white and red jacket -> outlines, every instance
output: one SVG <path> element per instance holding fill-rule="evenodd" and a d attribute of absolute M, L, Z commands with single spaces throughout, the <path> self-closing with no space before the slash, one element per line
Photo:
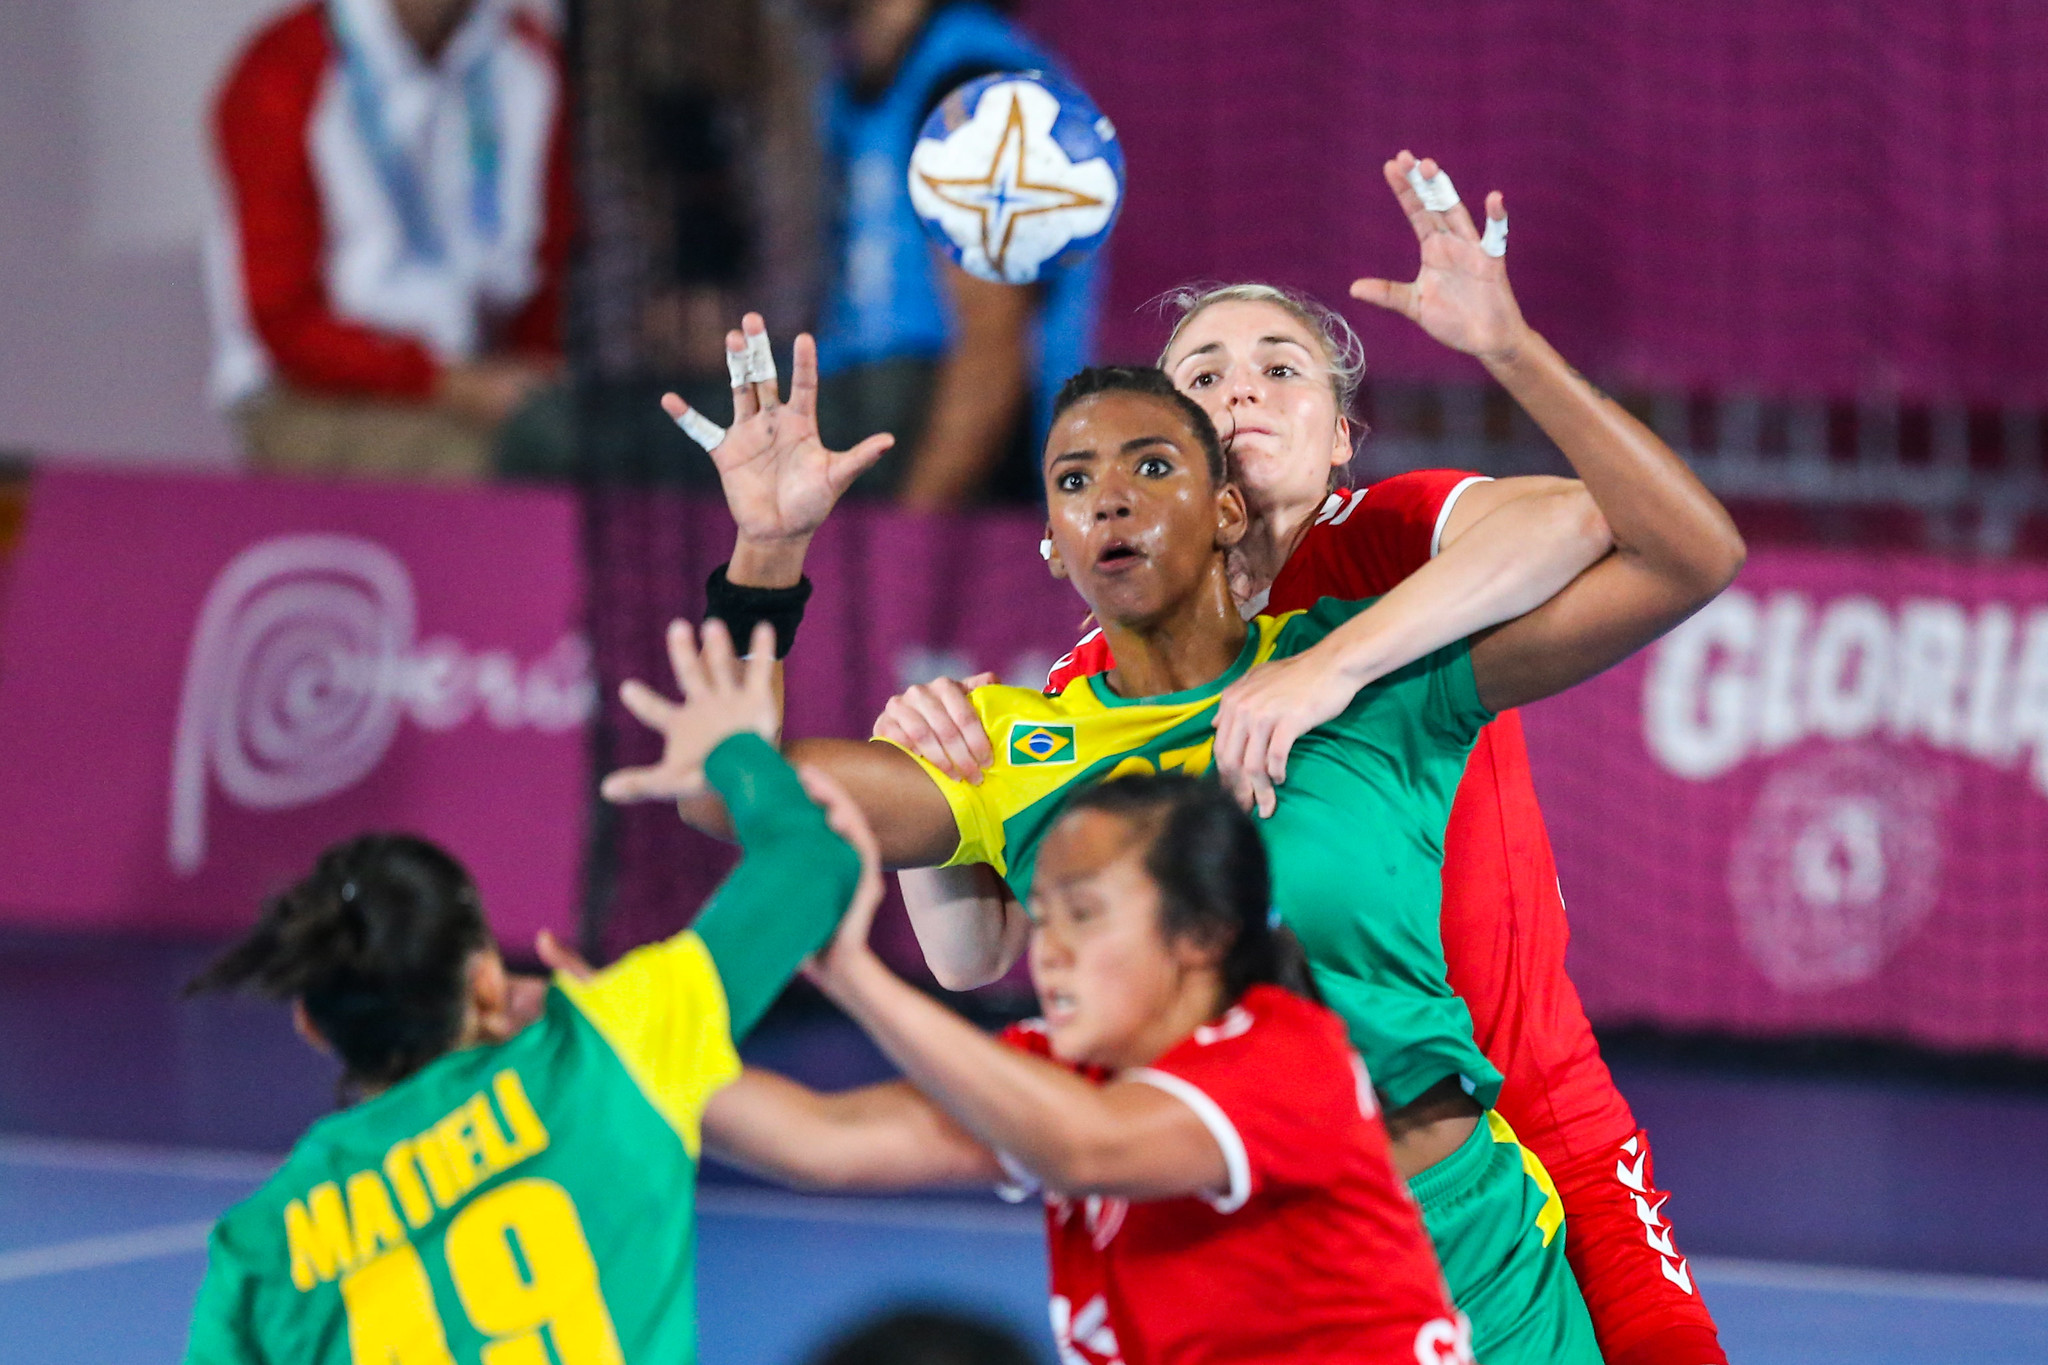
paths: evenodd
<path fill-rule="evenodd" d="M 306 390 L 397 398 L 427 397 L 444 366 L 500 349 L 548 356 L 560 352 L 562 286 L 572 220 L 561 63 L 553 41 L 531 15 L 502 0 L 480 0 L 431 65 L 422 58 L 384 0 L 315 0 L 291 9 L 255 35 L 217 96 L 213 127 L 221 193 L 207 248 L 209 299 L 216 339 L 211 390 L 219 402 L 232 405 L 278 380 Z"/>

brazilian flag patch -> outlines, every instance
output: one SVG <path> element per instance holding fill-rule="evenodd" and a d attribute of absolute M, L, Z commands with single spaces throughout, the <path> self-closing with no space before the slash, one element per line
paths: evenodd
<path fill-rule="evenodd" d="M 1077 760 L 1073 725 L 1068 724 L 1016 721 L 1010 726 L 1008 746 L 1008 761 L 1013 766 L 1044 766 L 1070 764 Z"/>

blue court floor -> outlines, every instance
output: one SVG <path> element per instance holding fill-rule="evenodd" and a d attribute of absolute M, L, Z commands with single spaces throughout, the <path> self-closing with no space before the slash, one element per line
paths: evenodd
<path fill-rule="evenodd" d="M 0 1365 L 139 1365 L 177 1360 L 202 1265 L 204 1236 L 213 1217 L 267 1175 L 271 1157 L 36 1138 L 0 1138 Z M 699 1285 L 702 1356 L 711 1365 L 797 1365 L 816 1344 L 851 1319 L 904 1302 L 962 1305 L 1013 1323 L 1051 1362 L 1038 1220 L 1029 1212 L 991 1203 L 819 1198 L 715 1184 L 702 1193 Z M 2048 1361 L 2048 1283 L 1725 1259 L 1695 1258 L 1696 1276 L 1719 1318 L 1731 1359 L 1743 1365 L 1984 1365 Z"/>

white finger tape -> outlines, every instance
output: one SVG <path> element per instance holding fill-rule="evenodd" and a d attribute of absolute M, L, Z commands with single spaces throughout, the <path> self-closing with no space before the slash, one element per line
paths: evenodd
<path fill-rule="evenodd" d="M 1504 216 L 1497 219 L 1488 216 L 1480 244 L 1482 251 L 1495 258 L 1504 257 L 1507 249 L 1508 219 Z"/>
<path fill-rule="evenodd" d="M 684 433 L 708 452 L 712 451 L 723 442 L 727 434 L 726 429 L 713 422 L 693 409 L 687 408 L 674 420 Z"/>
<path fill-rule="evenodd" d="M 731 387 L 737 389 L 749 382 L 750 357 L 747 351 L 736 353 L 728 349 L 724 352 Z"/>
<path fill-rule="evenodd" d="M 1440 171 L 1433 177 L 1424 178 L 1418 165 L 1410 168 L 1407 173 L 1407 179 L 1426 209 L 1433 212 L 1446 212 L 1459 205 L 1460 199 L 1448 174 Z"/>
<path fill-rule="evenodd" d="M 772 383 L 777 380 L 778 374 L 771 350 L 768 336 L 765 332 L 746 335 L 746 380 L 755 383 Z"/>

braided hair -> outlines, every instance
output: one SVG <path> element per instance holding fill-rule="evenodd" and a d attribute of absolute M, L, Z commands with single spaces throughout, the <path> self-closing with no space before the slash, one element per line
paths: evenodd
<path fill-rule="evenodd" d="M 472 956 L 492 943 L 474 881 L 456 858 L 424 839 L 404 834 L 368 834 L 334 845 L 321 854 L 310 876 L 266 903 L 256 926 L 187 985 L 185 994 L 248 989 L 277 1000 L 298 999 L 317 1030 L 345 1064 L 344 1085 L 385 1087 L 401 1081 L 457 1045 L 468 1007 L 468 969 Z"/>

